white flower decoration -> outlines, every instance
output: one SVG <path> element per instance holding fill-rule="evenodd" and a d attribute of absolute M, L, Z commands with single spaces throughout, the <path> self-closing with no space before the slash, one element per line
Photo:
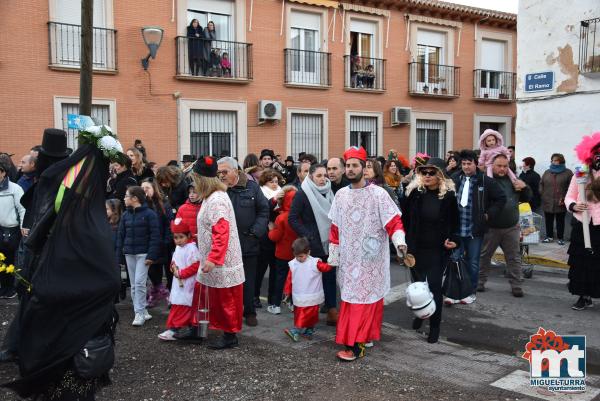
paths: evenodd
<path fill-rule="evenodd" d="M 117 140 L 110 136 L 105 136 L 101 138 L 100 138 L 98 142 L 98 147 L 102 150 L 111 151 L 115 150 L 122 151 L 122 147 L 121 145 Z"/>
<path fill-rule="evenodd" d="M 122 153 L 123 152 L 123 148 L 121 143 L 117 140 L 115 140 L 116 142 L 116 146 L 115 148 L 117 151 Z"/>
<path fill-rule="evenodd" d="M 108 126 L 106 125 L 102 125 L 102 127 L 108 131 L 108 132 L 113 133 L 112 129 Z"/>
<path fill-rule="evenodd" d="M 102 130 L 100 126 L 88 126 L 90 127 L 86 127 L 85 130 L 86 131 L 92 134 L 97 137 L 102 135 Z"/>

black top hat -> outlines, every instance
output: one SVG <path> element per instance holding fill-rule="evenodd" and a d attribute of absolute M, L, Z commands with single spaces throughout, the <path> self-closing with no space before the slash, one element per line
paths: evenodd
<path fill-rule="evenodd" d="M 273 150 L 269 149 L 263 149 L 261 152 L 259 159 L 261 159 L 266 156 L 270 156 L 273 160 L 275 157 L 275 155 Z"/>
<path fill-rule="evenodd" d="M 182 160 L 183 164 L 184 163 L 188 162 L 191 163 L 197 160 L 195 155 L 183 155 Z"/>
<path fill-rule="evenodd" d="M 217 177 L 217 169 L 218 171 L 217 161 L 213 157 L 207 156 L 200 156 L 193 167 L 193 171 L 201 176 L 208 177 Z"/>
<path fill-rule="evenodd" d="M 67 147 L 67 134 L 64 130 L 52 128 L 47 128 L 44 130 L 43 137 L 41 147 L 39 152 L 45 155 L 52 157 L 66 157 L 73 151 Z"/>
<path fill-rule="evenodd" d="M 291 161 L 292 163 L 294 162 L 294 158 L 291 156 L 287 156 L 286 160 L 284 161 L 288 162 L 286 161 Z"/>

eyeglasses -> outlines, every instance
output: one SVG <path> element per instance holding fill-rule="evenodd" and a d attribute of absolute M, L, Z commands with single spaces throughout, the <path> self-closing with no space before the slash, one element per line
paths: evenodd
<path fill-rule="evenodd" d="M 217 175 L 220 176 L 229 174 L 228 173 L 228 171 L 226 170 L 222 171 L 217 171 Z"/>
<path fill-rule="evenodd" d="M 424 176 L 428 176 L 432 177 L 437 175 L 437 172 L 434 170 L 422 170 L 421 169 L 420 174 Z"/>

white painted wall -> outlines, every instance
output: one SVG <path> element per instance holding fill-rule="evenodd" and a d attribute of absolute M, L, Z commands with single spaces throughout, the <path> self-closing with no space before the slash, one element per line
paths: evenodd
<path fill-rule="evenodd" d="M 516 159 L 518 164 L 525 157 L 530 156 L 535 158 L 537 165 L 536 169 L 540 174 L 549 166 L 551 154 L 556 152 L 565 154 L 568 167 L 572 167 L 578 163 L 573 149 L 583 136 L 600 130 L 600 74 L 585 76 L 573 71 L 573 66 L 579 63 L 579 45 L 580 21 L 600 17 L 600 0 L 520 0 L 518 18 L 517 82 Z M 526 74 L 553 70 L 555 79 L 554 90 L 546 92 L 525 93 L 523 89 Z M 577 76 L 577 85 L 575 91 L 558 91 L 557 88 L 567 79 Z M 568 45 L 572 51 L 572 60 L 565 60 L 568 52 Z M 558 59 L 562 51 L 562 63 Z M 528 101 L 535 98 L 539 100 Z"/>

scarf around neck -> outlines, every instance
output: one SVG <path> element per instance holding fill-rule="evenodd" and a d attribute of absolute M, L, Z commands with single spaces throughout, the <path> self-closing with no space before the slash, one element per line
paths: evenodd
<path fill-rule="evenodd" d="M 329 233 L 331 225 L 331 220 L 328 216 L 334 196 L 331 190 L 331 182 L 327 180 L 326 184 L 320 187 L 315 184 L 309 176 L 301 183 L 301 188 L 307 196 L 317 223 L 320 237 L 325 253 L 328 253 L 329 237 Z"/>
<path fill-rule="evenodd" d="M 276 190 L 272 190 L 271 188 L 266 185 L 264 185 L 260 187 L 265 197 L 269 200 L 273 198 L 273 197 L 282 189 L 278 186 Z"/>
<path fill-rule="evenodd" d="M 566 171 L 566 166 L 565 164 L 561 164 L 557 165 L 552 164 L 551 163 L 550 168 L 551 173 L 558 174 L 563 172 Z"/>

